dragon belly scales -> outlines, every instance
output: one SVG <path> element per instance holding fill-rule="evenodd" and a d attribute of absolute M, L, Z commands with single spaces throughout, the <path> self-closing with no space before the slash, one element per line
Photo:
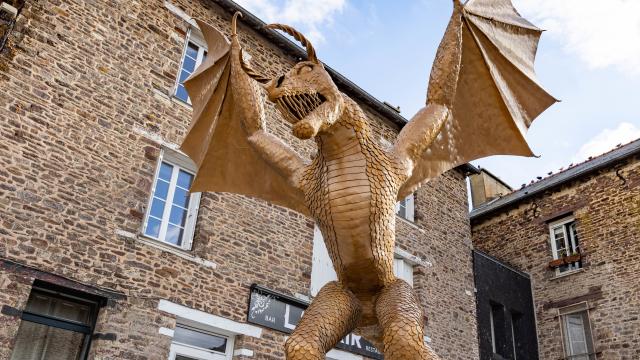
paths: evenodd
<path fill-rule="evenodd" d="M 324 354 L 325 349 L 310 350 L 309 344 L 327 342 L 339 339 L 355 328 L 382 349 L 383 329 L 393 326 L 381 326 L 383 321 L 392 321 L 385 315 L 393 312 L 379 312 L 377 304 L 384 300 L 385 289 L 397 293 L 407 293 L 409 309 L 402 310 L 407 320 L 399 319 L 404 323 L 421 324 L 422 312 L 419 308 L 409 285 L 396 278 L 393 272 L 393 259 L 395 240 L 395 195 L 404 179 L 398 165 L 374 140 L 365 115 L 359 106 L 345 96 L 345 110 L 330 133 L 317 137 L 318 155 L 306 170 L 302 183 L 308 206 L 316 220 L 322 233 L 339 281 L 327 284 L 317 296 L 299 326 L 296 337 L 292 337 L 288 346 L 290 357 L 296 359 L 315 359 L 315 354 Z M 422 337 L 421 326 L 415 326 L 414 338 Z M 325 322 L 343 326 L 317 326 Z M 322 329 L 333 329 L 330 334 L 322 333 Z M 305 352 L 298 357 L 293 354 L 300 351 Z M 333 311 L 324 311 L 325 306 Z"/>

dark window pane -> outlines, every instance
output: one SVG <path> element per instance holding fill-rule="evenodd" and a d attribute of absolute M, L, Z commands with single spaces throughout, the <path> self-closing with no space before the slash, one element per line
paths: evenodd
<path fill-rule="evenodd" d="M 165 162 L 162 162 L 159 175 L 160 178 L 167 181 L 168 182 L 170 182 L 173 169 L 173 166 Z"/>
<path fill-rule="evenodd" d="M 154 198 L 151 208 L 150 215 L 159 219 L 162 219 L 165 206 L 165 201 L 159 200 L 161 199 Z"/>
<path fill-rule="evenodd" d="M 187 48 L 186 52 L 186 56 L 196 59 L 198 53 L 199 47 L 194 44 L 195 43 L 189 42 Z"/>
<path fill-rule="evenodd" d="M 81 304 L 79 303 L 51 297 L 44 294 L 32 293 L 29 299 L 25 310 L 32 313 L 36 314 L 52 316 L 57 318 L 85 324 L 89 324 L 90 310 L 90 306 L 86 304 Z"/>
<path fill-rule="evenodd" d="M 171 210 L 170 216 L 170 220 L 169 218 L 170 223 L 184 227 L 186 220 L 187 210 L 184 209 L 180 207 L 174 206 L 173 206 Z"/>
<path fill-rule="evenodd" d="M 166 200 L 167 196 L 169 188 L 169 184 L 168 182 L 161 179 L 158 179 L 157 183 L 156 184 L 156 188 L 154 194 L 155 196 Z"/>
<path fill-rule="evenodd" d="M 196 60 L 193 58 L 186 56 L 183 63 L 183 70 L 185 70 L 191 73 L 194 71 L 196 64 Z"/>
<path fill-rule="evenodd" d="M 47 326 L 26 321 L 22 321 L 17 336 L 11 360 L 38 360 L 42 359 L 53 360 L 76 360 L 80 358 L 80 354 L 83 342 L 84 334 Z"/>
<path fill-rule="evenodd" d="M 147 235 L 156 238 L 158 238 L 160 232 L 160 228 L 161 224 L 160 220 L 153 218 L 150 217 L 148 220 L 147 229 L 146 227 L 145 234 Z"/>
<path fill-rule="evenodd" d="M 173 204 L 186 208 L 188 207 L 189 198 L 189 194 L 186 190 L 178 188 L 177 187 L 174 194 L 173 203 Z"/>
<path fill-rule="evenodd" d="M 165 241 L 172 244 L 177 245 L 181 245 L 182 239 L 183 230 L 181 227 L 170 224 L 169 223 L 167 230 Z"/>
<path fill-rule="evenodd" d="M 226 351 L 227 339 L 223 337 L 213 335 L 197 331 L 179 326 L 177 326 L 174 333 L 173 341 L 201 348 L 224 353 Z"/>
<path fill-rule="evenodd" d="M 180 170 L 178 175 L 177 184 L 178 186 L 188 190 L 190 188 L 193 177 L 194 176 L 182 170 Z"/>

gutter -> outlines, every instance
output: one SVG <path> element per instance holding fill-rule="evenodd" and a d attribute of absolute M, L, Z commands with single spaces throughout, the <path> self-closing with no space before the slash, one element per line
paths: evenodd
<path fill-rule="evenodd" d="M 471 222 L 480 218 L 499 211 L 506 207 L 513 205 L 540 194 L 548 190 L 570 182 L 605 168 L 610 167 L 623 160 L 640 153 L 640 139 L 619 148 L 611 151 L 593 159 L 568 169 L 563 172 L 552 176 L 512 193 L 471 211 L 469 215 Z"/>
<path fill-rule="evenodd" d="M 306 51 L 281 34 L 274 30 L 263 28 L 266 24 L 257 17 L 231 0 L 212 0 L 218 5 L 226 11 L 232 14 L 239 10 L 243 15 L 241 22 L 258 33 L 263 36 L 286 53 L 299 59 L 307 58 Z M 338 87 L 356 100 L 367 105 L 377 112 L 389 121 L 400 128 L 407 124 L 408 120 L 396 111 L 377 99 L 328 65 L 323 63 L 326 69 Z"/>

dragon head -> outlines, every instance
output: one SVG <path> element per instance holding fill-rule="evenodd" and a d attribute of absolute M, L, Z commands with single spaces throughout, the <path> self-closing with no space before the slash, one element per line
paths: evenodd
<path fill-rule="evenodd" d="M 302 34 L 289 26 L 278 24 L 271 24 L 266 27 L 281 30 L 289 34 L 302 43 L 307 50 L 308 60 L 299 62 L 286 74 L 271 80 L 265 86 L 269 99 L 275 103 L 278 109 L 287 121 L 293 124 L 293 134 L 300 139 L 311 139 L 331 127 L 340 117 L 343 106 L 343 99 L 340 92 L 321 62 L 317 58 L 313 46 Z"/>

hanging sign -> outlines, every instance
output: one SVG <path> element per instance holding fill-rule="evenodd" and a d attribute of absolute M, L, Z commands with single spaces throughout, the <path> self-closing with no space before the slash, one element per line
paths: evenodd
<path fill-rule="evenodd" d="M 251 294 L 247 317 L 248 322 L 266 327 L 286 333 L 292 333 L 296 327 L 309 303 L 307 303 L 295 298 L 277 293 L 271 290 L 263 288 L 254 284 L 251 288 Z M 343 350 L 376 359 L 383 359 L 383 355 L 369 342 L 360 336 L 352 333 L 341 340 L 341 341 L 336 347 Z"/>

